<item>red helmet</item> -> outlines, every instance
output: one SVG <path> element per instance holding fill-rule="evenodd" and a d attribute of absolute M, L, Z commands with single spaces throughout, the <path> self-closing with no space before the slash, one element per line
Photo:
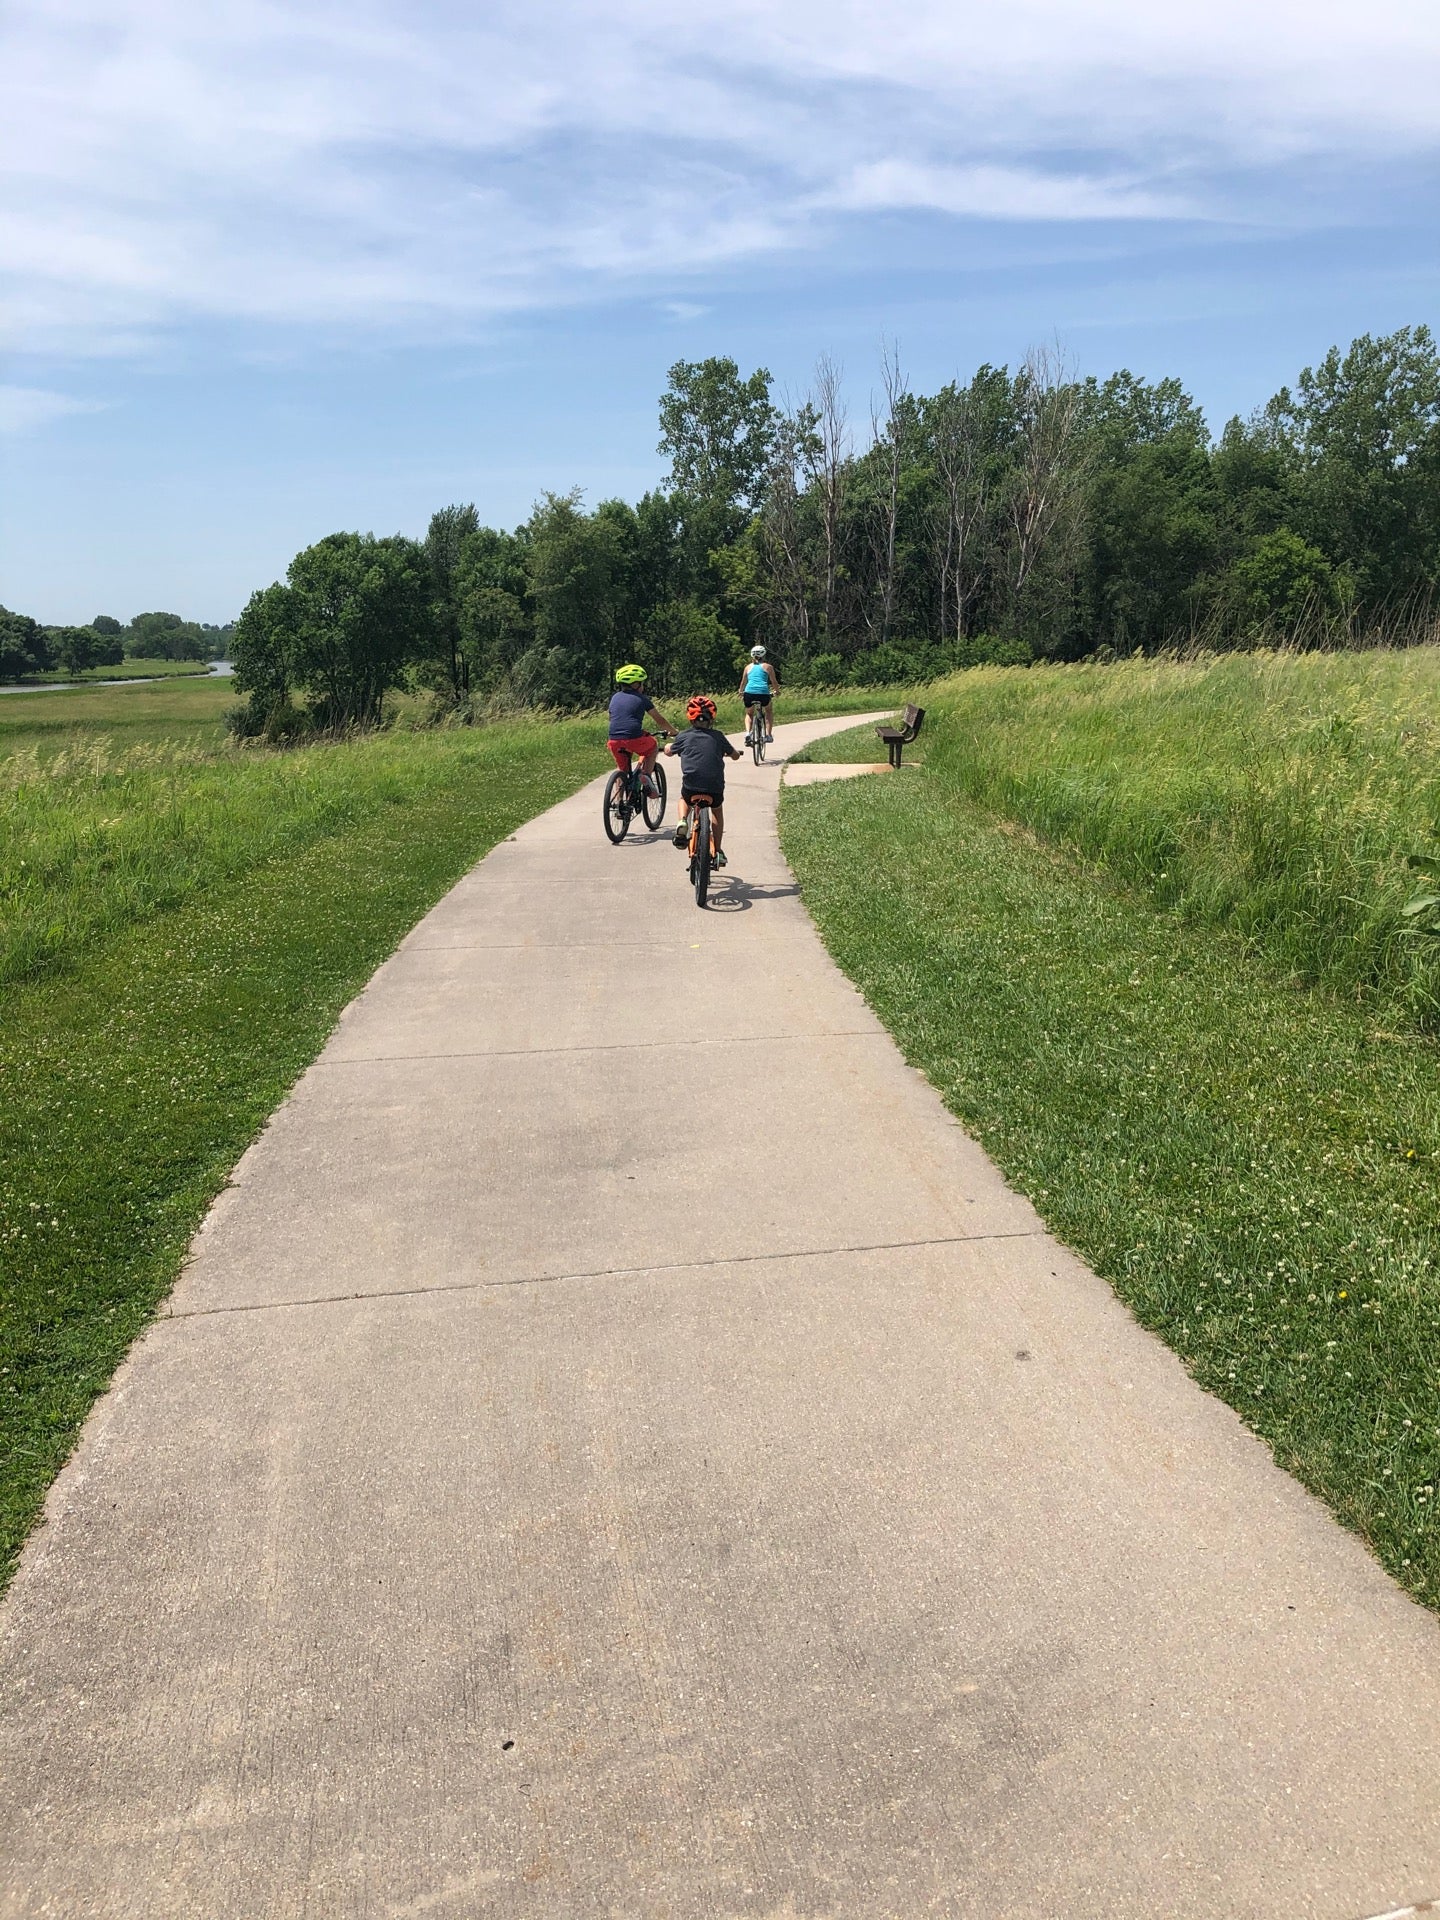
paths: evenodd
<path fill-rule="evenodd" d="M 687 717 L 692 723 L 704 718 L 713 722 L 717 715 L 717 705 L 713 699 L 704 695 L 695 695 L 688 700 L 686 711 Z"/>

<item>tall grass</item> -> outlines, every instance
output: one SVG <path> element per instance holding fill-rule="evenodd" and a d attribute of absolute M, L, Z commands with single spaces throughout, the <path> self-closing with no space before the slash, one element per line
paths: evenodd
<path fill-rule="evenodd" d="M 1440 648 L 1317 655 L 1246 654 L 1185 663 L 1144 661 L 1021 670 L 979 669 L 932 689 L 929 770 L 984 806 L 1095 862 L 1193 923 L 1229 926 L 1307 984 L 1384 997 L 1429 1025 L 1440 1021 L 1440 978 L 1435 945 L 1406 935 L 1402 908 L 1417 889 L 1407 859 L 1440 839 Z"/>
<path fill-rule="evenodd" d="M 521 779 L 529 762 L 549 762 L 557 747 L 557 726 L 538 722 L 425 734 L 382 734 L 280 754 L 157 742 L 117 749 L 104 735 L 79 742 L 44 759 L 34 748 L 0 759 L 0 985 L 40 974 L 74 958 L 99 939 L 177 905 L 198 889 L 218 885 L 394 808 L 402 808 L 501 761 Z M 596 733 L 594 720 L 561 723 L 558 733 L 578 742 Z"/>

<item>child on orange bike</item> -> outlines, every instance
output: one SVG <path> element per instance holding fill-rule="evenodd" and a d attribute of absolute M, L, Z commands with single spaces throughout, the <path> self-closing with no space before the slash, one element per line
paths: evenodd
<path fill-rule="evenodd" d="M 643 777 L 650 783 L 658 739 L 644 728 L 645 714 L 650 713 L 666 733 L 675 731 L 647 693 L 647 671 L 639 664 L 626 664 L 615 670 L 616 690 L 609 703 L 609 749 L 622 775 L 629 773 L 632 753 L 640 758 Z"/>
<path fill-rule="evenodd" d="M 697 695 L 688 700 L 686 712 L 690 725 L 663 748 L 667 757 L 678 756 L 683 764 L 679 819 L 673 840 L 677 848 L 689 845 L 689 809 L 694 795 L 709 794 L 713 802 L 712 816 L 716 867 L 728 865 L 722 849 L 724 821 L 725 758 L 739 760 L 743 756 L 714 725 L 718 706 L 709 696 Z"/>

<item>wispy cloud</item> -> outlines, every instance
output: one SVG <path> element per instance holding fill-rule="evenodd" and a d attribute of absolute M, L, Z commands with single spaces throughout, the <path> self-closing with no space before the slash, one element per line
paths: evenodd
<path fill-rule="evenodd" d="M 893 158 L 862 164 L 820 200 L 821 204 L 854 211 L 921 209 L 977 218 L 1060 222 L 1103 220 L 1195 218 L 1198 208 L 1183 196 L 1140 185 L 1134 179 L 1098 177 L 1078 172 L 1043 172 L 1032 168 L 993 165 L 949 166 Z"/>
<path fill-rule="evenodd" d="M 688 277 L 758 255 L 819 244 L 847 222 L 905 207 L 958 218 L 1060 222 L 1235 214 L 1233 180 L 1250 168 L 1289 169 L 1301 183 L 1314 160 L 1376 161 L 1439 146 L 1440 17 L 1428 0 L 1310 0 L 1300 25 L 1291 0 L 1009 0 L 912 0 L 902 9 L 864 0 L 486 0 L 231 0 L 220 9 L 167 0 L 12 0 L 1 42 L 0 162 L 6 181 L 0 236 L 9 335 L 27 346 L 113 351 L 188 318 L 430 331 L 630 285 L 679 296 Z"/>
<path fill-rule="evenodd" d="M 17 435 L 33 431 L 63 417 L 105 410 L 102 403 L 84 400 L 46 389 L 0 384 L 0 434 Z"/>

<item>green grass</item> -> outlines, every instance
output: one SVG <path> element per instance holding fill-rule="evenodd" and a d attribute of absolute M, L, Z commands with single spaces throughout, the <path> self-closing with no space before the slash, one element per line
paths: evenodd
<path fill-rule="evenodd" d="M 125 925 L 144 922 L 207 887 L 234 878 L 380 814 L 449 787 L 504 741 L 586 740 L 596 752 L 595 723 L 569 722 L 562 733 L 543 725 L 375 735 L 340 745 L 327 742 L 284 753 L 142 743 L 116 751 L 104 737 L 60 752 L 46 762 L 29 752 L 0 761 L 0 984 L 50 971 Z"/>
<path fill-rule="evenodd" d="M 593 719 L 373 738 L 296 753 L 189 762 L 157 747 L 141 749 L 155 761 L 117 772 L 103 759 L 87 792 L 82 775 L 44 783 L 62 820 L 48 842 L 32 814 L 28 831 L 54 853 L 80 817 L 114 805 L 131 824 L 134 847 L 158 846 L 157 865 L 120 890 L 118 868 L 93 859 L 78 877 L 54 867 L 41 894 L 67 929 L 24 978 L 0 989 L 0 1565 L 7 1569 L 94 1397 L 172 1283 L 190 1236 L 242 1151 L 323 1043 L 338 1013 L 421 914 L 497 839 L 604 768 L 600 730 Z"/>
<path fill-rule="evenodd" d="M 927 760 L 947 780 L 995 814 L 1023 822 L 1196 923 L 1228 927 L 1303 981 L 1394 1002 L 1411 1018 L 1434 1022 L 1440 985 L 1436 943 L 1405 937 L 1400 909 L 1418 888 L 1406 857 L 1440 839 L 1440 648 L 1309 656 L 1237 655 L 1197 664 L 1143 662 L 1029 670 L 980 669 L 931 689 Z"/>
<path fill-rule="evenodd" d="M 232 677 L 181 677 L 150 684 L 112 687 L 91 687 L 0 695 L 0 761 L 15 753 L 34 752 L 43 759 L 105 737 L 116 747 L 159 743 L 217 748 L 224 740 L 224 714 L 237 700 Z"/>
<path fill-rule="evenodd" d="M 1417 1597 L 1440 1605 L 1440 1531 L 1433 1516 L 1440 1474 L 1440 1064 L 1432 1042 L 1367 1005 L 1303 986 L 1252 937 L 1183 918 L 1184 897 L 1169 908 L 976 803 L 957 771 L 963 748 L 937 728 L 928 767 L 915 775 L 788 790 L 782 800 L 783 843 L 826 942 L 904 1049 L 1045 1218 L 1179 1354 L 1202 1385 L 1229 1401 Z M 1028 794 L 1015 738 L 1001 735 L 1008 775 Z M 1053 744 L 1048 771 L 1058 780 L 1067 761 Z M 973 706 L 965 744 L 981 740 Z M 1052 703 L 1049 716 L 1063 746 L 1063 720 Z"/>

